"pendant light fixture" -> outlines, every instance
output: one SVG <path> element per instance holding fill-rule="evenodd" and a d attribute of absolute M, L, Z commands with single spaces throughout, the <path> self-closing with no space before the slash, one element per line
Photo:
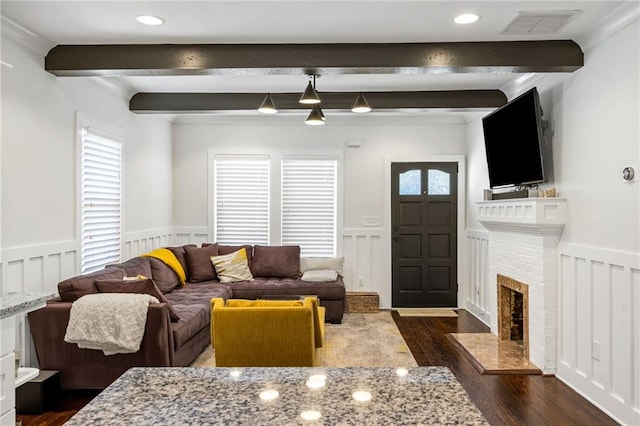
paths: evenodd
<path fill-rule="evenodd" d="M 361 91 L 357 99 L 352 108 L 352 112 L 357 113 L 363 113 L 370 112 L 371 108 Z"/>
<path fill-rule="evenodd" d="M 315 73 L 312 77 L 310 74 L 310 80 L 301 97 L 299 100 L 299 103 L 304 104 L 311 104 L 313 105 L 321 103 L 321 100 L 317 93 L 315 88 L 316 84 L 316 77 Z M 311 80 L 311 76 L 313 81 L 313 86 Z"/>
<path fill-rule="evenodd" d="M 258 109 L 259 112 L 267 114 L 273 114 L 277 113 L 277 109 L 269 92 Z"/>
<path fill-rule="evenodd" d="M 325 124 L 325 119 L 321 109 L 318 105 L 314 105 L 310 113 L 305 121 L 305 124 L 310 125 L 316 126 Z"/>

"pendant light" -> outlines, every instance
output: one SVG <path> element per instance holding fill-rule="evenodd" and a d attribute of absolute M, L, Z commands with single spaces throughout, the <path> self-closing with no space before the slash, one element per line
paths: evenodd
<path fill-rule="evenodd" d="M 310 125 L 316 126 L 325 124 L 324 113 L 323 115 L 322 111 L 318 105 L 315 105 L 312 109 L 310 113 L 305 121 L 305 124 Z"/>
<path fill-rule="evenodd" d="M 313 78 L 313 86 L 311 80 L 311 78 L 301 97 L 299 100 L 299 103 L 304 104 L 319 104 L 321 101 L 319 96 L 315 89 L 315 84 L 316 76 L 314 73 Z"/>
<path fill-rule="evenodd" d="M 352 112 L 357 113 L 363 113 L 370 112 L 371 108 L 361 91 L 357 99 L 352 108 Z"/>
<path fill-rule="evenodd" d="M 277 113 L 277 109 L 269 92 L 258 109 L 259 112 L 267 114 L 273 114 Z"/>

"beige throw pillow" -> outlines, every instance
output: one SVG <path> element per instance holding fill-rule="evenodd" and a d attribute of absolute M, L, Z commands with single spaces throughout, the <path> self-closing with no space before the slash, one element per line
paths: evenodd
<path fill-rule="evenodd" d="M 313 282 L 332 282 L 337 280 L 338 274 L 336 270 L 330 269 L 326 269 L 324 270 L 311 270 L 304 272 L 301 278 L 302 281 Z"/>
<path fill-rule="evenodd" d="M 248 266 L 248 262 L 246 250 L 243 248 L 229 254 L 217 256 L 211 256 L 211 262 L 214 267 L 219 280 L 223 283 L 231 283 L 241 281 L 253 280 L 252 274 Z"/>
<path fill-rule="evenodd" d="M 324 257 L 317 258 L 311 257 L 300 257 L 300 272 L 304 274 L 305 272 L 313 270 L 332 270 L 336 271 L 339 275 L 343 275 L 343 257 L 332 257 L 334 258 Z"/>

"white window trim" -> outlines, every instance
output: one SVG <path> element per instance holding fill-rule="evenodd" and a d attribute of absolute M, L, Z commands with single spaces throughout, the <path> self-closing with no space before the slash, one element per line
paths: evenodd
<path fill-rule="evenodd" d="M 79 274 L 82 270 L 82 184 L 81 180 L 82 174 L 82 155 L 83 129 L 87 126 L 120 142 L 122 146 L 121 151 L 121 198 L 120 202 L 121 214 L 120 228 L 121 232 L 120 250 L 121 256 L 124 251 L 124 243 L 123 238 L 125 226 L 125 179 L 125 132 L 123 128 L 103 121 L 95 118 L 89 115 L 78 111 L 76 114 L 76 124 L 75 128 L 76 136 L 76 174 L 75 178 L 76 184 L 76 233 L 75 237 L 77 249 L 76 250 L 76 272 Z"/>
<path fill-rule="evenodd" d="M 237 156 L 267 156 L 271 159 L 270 174 L 270 218 L 269 245 L 281 245 L 281 224 L 282 220 L 281 209 L 281 169 L 280 165 L 283 158 L 298 158 L 302 159 L 317 158 L 329 158 L 337 160 L 336 223 L 336 256 L 342 256 L 343 226 L 343 215 L 344 205 L 343 198 L 344 176 L 343 172 L 344 156 L 344 151 L 340 149 L 275 150 L 261 149 L 225 149 L 209 148 L 208 153 L 208 187 L 207 191 L 208 201 L 207 224 L 209 240 L 214 243 L 215 233 L 214 215 L 215 207 L 214 193 L 215 177 L 215 158 L 222 155 Z"/>

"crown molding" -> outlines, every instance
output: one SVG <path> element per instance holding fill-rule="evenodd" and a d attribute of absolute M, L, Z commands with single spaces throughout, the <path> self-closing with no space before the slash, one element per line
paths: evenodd
<path fill-rule="evenodd" d="M 3 14 L 0 14 L 1 35 L 15 41 L 21 45 L 43 56 L 55 45 L 55 43 L 43 37 L 36 32 L 20 24 L 11 18 Z"/>
<path fill-rule="evenodd" d="M 592 29 L 585 31 L 575 39 L 584 52 L 628 26 L 632 24 L 640 19 L 640 2 L 636 1 L 627 1 L 611 12 L 603 17 L 594 25 Z"/>

